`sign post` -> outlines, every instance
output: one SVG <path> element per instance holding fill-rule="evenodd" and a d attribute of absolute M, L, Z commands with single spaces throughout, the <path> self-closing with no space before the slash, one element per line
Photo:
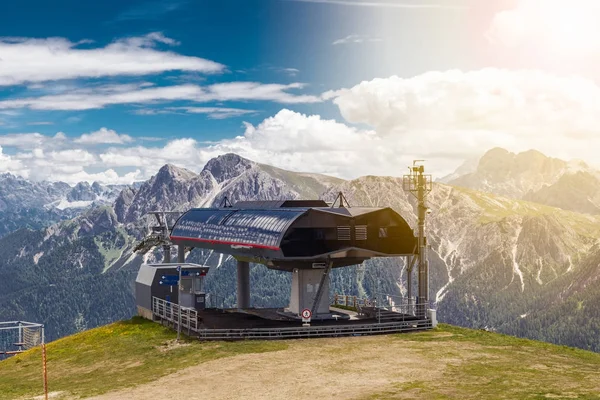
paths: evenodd
<path fill-rule="evenodd" d="M 48 400 L 48 387 L 47 366 L 47 360 L 46 347 L 45 343 L 42 343 L 42 358 L 43 378 L 44 396 L 45 400 Z"/>
<path fill-rule="evenodd" d="M 178 291 L 179 289 L 178 296 L 178 319 L 177 338 L 177 342 L 181 341 L 180 340 L 181 328 L 181 301 L 180 303 L 182 289 L 181 287 L 181 283 L 182 269 L 180 265 L 176 267 L 179 274 L 178 279 L 179 284 L 178 285 Z"/>
<path fill-rule="evenodd" d="M 310 326 L 311 319 L 312 315 L 312 313 L 310 309 L 307 308 L 302 310 L 301 314 L 303 325 L 303 326 L 307 327 Z"/>

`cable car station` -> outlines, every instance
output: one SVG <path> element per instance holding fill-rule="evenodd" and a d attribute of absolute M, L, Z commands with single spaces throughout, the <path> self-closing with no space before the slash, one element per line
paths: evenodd
<path fill-rule="evenodd" d="M 225 201 L 219 208 L 196 208 L 183 213 L 172 226 L 167 226 L 165 213 L 154 213 L 159 223 L 153 230 L 154 234 L 137 248 L 147 251 L 151 246 L 162 245 L 165 251 L 164 264 L 142 264 L 136 282 L 136 297 L 138 313 L 146 318 L 167 324 L 202 339 L 237 339 L 338 336 L 386 333 L 429 328 L 437 325 L 436 316 L 429 304 L 428 266 L 425 236 L 426 195 L 431 189 L 431 177 L 424 174 L 423 166 L 415 164 L 404 178 L 404 189 L 414 194 L 418 203 L 418 219 L 417 236 L 403 217 L 391 208 L 351 207 L 341 192 L 332 204 L 319 200 L 242 201 L 232 205 Z M 355 312 L 330 305 L 329 276 L 332 269 L 362 264 L 366 260 L 379 257 L 405 257 L 408 291 L 406 298 L 385 303 L 379 299 L 365 299 L 354 304 Z M 195 247 L 233 256 L 237 262 L 237 307 L 225 308 L 216 296 L 204 292 L 204 279 L 209 271 L 208 266 L 186 263 L 186 253 Z M 280 309 L 263 309 L 250 307 L 250 262 L 292 274 L 289 305 Z M 170 246 L 178 246 L 178 258 L 176 264 L 170 261 Z M 413 268 L 416 264 L 418 296 L 413 298 Z"/>

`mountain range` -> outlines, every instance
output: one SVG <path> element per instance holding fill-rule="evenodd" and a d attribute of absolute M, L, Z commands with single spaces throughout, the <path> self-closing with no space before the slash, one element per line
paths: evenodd
<path fill-rule="evenodd" d="M 33 182 L 9 173 L 0 174 L 0 237 L 19 228 L 25 227 L 36 229 L 48 226 L 55 222 L 72 218 L 77 215 L 84 209 L 105 204 L 112 204 L 119 194 L 127 186 L 123 185 L 110 185 L 104 186 L 97 182 L 90 184 L 86 182 L 81 182 L 72 187 L 65 182 Z"/>
<path fill-rule="evenodd" d="M 548 157 L 536 151 L 514 154 L 502 149 L 492 149 L 479 159 L 434 185 L 427 201 L 431 212 L 427 226 L 430 247 L 431 297 L 436 303 L 440 320 L 455 324 L 492 330 L 600 351 L 600 212 L 597 207 L 600 191 L 599 172 L 580 161 L 568 162 Z M 295 198 L 321 198 L 331 201 L 341 190 L 352 205 L 391 206 L 414 225 L 416 206 L 413 196 L 403 191 L 401 178 L 368 176 L 350 180 L 287 171 L 228 154 L 209 161 L 199 174 L 167 164 L 151 179 L 136 186 L 122 188 L 112 203 L 89 206 L 73 218 L 39 229 L 33 227 L 16 231 L 0 239 L 0 320 L 13 319 L 35 320 L 47 323 L 49 338 L 55 338 L 134 314 L 133 281 L 139 265 L 145 261 L 161 259 L 160 249 L 141 257 L 131 252 L 146 232 L 151 220 L 144 214 L 157 210 L 185 210 L 191 207 L 218 206 L 226 196 L 229 201 Z M 332 291 L 339 293 L 373 297 L 378 293 L 401 295 L 406 293 L 405 266 L 403 260 L 380 259 L 367 261 L 362 265 L 335 270 L 331 278 Z M 235 303 L 235 262 L 228 257 L 195 249 L 187 260 L 212 266 L 207 279 L 207 290 L 224 298 L 225 305 Z M 252 304 L 256 306 L 285 306 L 288 298 L 290 276 L 255 264 L 251 270 Z M 41 183 L 31 186 L 48 188 L 54 185 Z"/>

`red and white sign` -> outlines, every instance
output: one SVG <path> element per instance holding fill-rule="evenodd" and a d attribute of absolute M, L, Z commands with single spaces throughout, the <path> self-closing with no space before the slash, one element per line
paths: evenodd
<path fill-rule="evenodd" d="M 312 314 L 311 310 L 309 309 L 303 309 L 301 313 L 302 318 L 303 322 L 310 322 Z"/>

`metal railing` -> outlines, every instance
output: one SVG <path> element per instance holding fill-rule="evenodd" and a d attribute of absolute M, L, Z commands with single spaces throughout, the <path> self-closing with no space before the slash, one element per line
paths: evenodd
<path fill-rule="evenodd" d="M 260 339 L 264 340 L 271 339 L 311 338 L 328 337 L 356 336 L 395 333 L 427 329 L 431 328 L 431 321 L 427 320 L 415 320 L 411 321 L 394 321 L 378 323 L 349 325 L 318 326 L 302 327 L 274 328 L 232 329 L 202 329 L 197 332 L 200 340 L 229 340 L 252 339 Z"/>
<path fill-rule="evenodd" d="M 181 328 L 185 328 L 188 329 L 188 335 L 192 331 L 197 332 L 199 328 L 198 318 L 198 314 L 196 310 L 192 308 L 182 307 L 178 305 L 156 297 L 153 297 L 152 310 L 154 316 L 164 321 L 171 322 L 175 327 L 179 322 L 179 312 L 181 309 Z"/>
<path fill-rule="evenodd" d="M 379 293 L 375 293 L 375 299 L 360 298 L 355 296 L 335 294 L 332 306 L 340 305 L 353 308 L 360 314 L 372 314 L 375 312 L 379 322 L 389 320 L 405 320 L 407 316 L 410 320 L 419 313 L 421 317 L 426 317 L 427 310 L 435 307 L 435 303 L 428 302 L 426 303 L 416 303 L 415 299 L 411 299 L 401 296 Z"/>
<path fill-rule="evenodd" d="M 333 306 L 340 305 L 348 307 L 352 307 L 358 310 L 362 307 L 376 307 L 376 300 L 372 299 L 360 298 L 356 296 L 344 295 L 339 294 L 335 294 L 334 297 Z"/>

